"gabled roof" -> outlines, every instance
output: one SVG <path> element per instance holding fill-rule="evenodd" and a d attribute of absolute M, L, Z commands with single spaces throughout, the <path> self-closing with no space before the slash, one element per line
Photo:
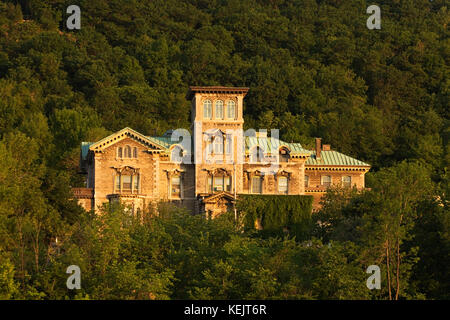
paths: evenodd
<path fill-rule="evenodd" d="M 217 193 L 207 197 L 203 199 L 203 202 L 208 203 L 214 203 L 223 198 L 227 198 L 226 199 L 231 201 L 235 200 L 234 197 L 234 195 L 229 192 L 225 191 L 224 191 Z"/>
<path fill-rule="evenodd" d="M 176 144 L 178 142 L 172 142 L 170 137 L 155 137 L 145 136 L 138 132 L 130 128 L 127 127 L 102 139 L 96 142 L 82 142 L 81 147 L 81 152 L 82 160 L 85 160 L 89 150 L 95 151 L 99 151 L 117 142 L 126 138 L 131 138 L 140 143 L 152 149 L 163 151 L 167 151 L 172 144 Z"/>
<path fill-rule="evenodd" d="M 321 158 L 319 159 L 316 158 L 316 151 L 309 151 L 311 155 L 307 160 L 305 164 L 307 166 L 328 166 L 326 165 L 335 166 L 363 166 L 370 167 L 370 164 L 368 164 L 359 160 L 341 153 L 336 151 L 331 150 L 329 151 L 321 151 Z"/>

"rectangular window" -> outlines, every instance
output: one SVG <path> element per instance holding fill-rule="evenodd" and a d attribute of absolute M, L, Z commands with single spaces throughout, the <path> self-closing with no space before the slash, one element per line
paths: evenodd
<path fill-rule="evenodd" d="M 321 184 L 324 186 L 331 186 L 331 176 L 325 175 L 327 176 L 322 176 L 321 179 Z"/>
<path fill-rule="evenodd" d="M 307 187 L 309 186 L 309 176 L 305 176 L 304 179 L 304 186 Z"/>
<path fill-rule="evenodd" d="M 217 154 L 223 154 L 223 139 L 219 137 L 216 137 L 214 140 L 214 153 Z"/>
<path fill-rule="evenodd" d="M 180 197 L 181 195 L 181 181 L 180 176 L 176 176 L 171 178 L 171 195 L 173 196 Z"/>
<path fill-rule="evenodd" d="M 115 188 L 116 192 L 120 192 L 121 187 L 120 186 L 120 175 L 116 175 L 115 178 Z"/>
<path fill-rule="evenodd" d="M 122 183 L 123 191 L 131 191 L 132 181 L 132 177 L 128 175 L 124 175 L 123 177 L 122 175 Z"/>
<path fill-rule="evenodd" d="M 279 177 L 278 182 L 278 190 L 280 194 L 287 194 L 288 192 L 288 178 L 286 177 Z"/>
<path fill-rule="evenodd" d="M 351 187 L 352 181 L 351 176 L 343 176 L 342 179 L 342 186 L 345 187 Z"/>
<path fill-rule="evenodd" d="M 134 186 L 134 192 L 138 193 L 139 191 L 139 183 L 140 177 L 139 175 L 135 175 L 133 178 Z"/>
<path fill-rule="evenodd" d="M 262 193 L 262 184 L 261 177 L 257 176 L 258 177 L 252 177 L 251 185 L 251 189 L 252 193 L 256 193 L 258 194 Z"/>
<path fill-rule="evenodd" d="M 223 191 L 224 189 L 224 181 L 223 177 L 214 177 L 214 190 L 215 192 L 219 191 Z"/>
<path fill-rule="evenodd" d="M 208 189 L 207 187 L 208 192 L 212 192 L 212 186 L 213 188 L 212 183 L 212 177 L 210 176 L 208 176 L 208 182 L 207 180 L 208 184 Z"/>
<path fill-rule="evenodd" d="M 231 136 L 230 134 L 228 137 L 227 135 L 226 144 L 226 154 L 230 155 L 231 154 L 232 154 L 233 138 L 232 134 Z"/>
<path fill-rule="evenodd" d="M 224 177 L 224 181 L 225 191 L 226 191 L 230 192 L 231 190 L 231 181 L 230 177 Z"/>

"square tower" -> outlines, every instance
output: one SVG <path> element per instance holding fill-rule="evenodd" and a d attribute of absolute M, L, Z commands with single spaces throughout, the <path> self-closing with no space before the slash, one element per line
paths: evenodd
<path fill-rule="evenodd" d="M 205 196 L 220 192 L 239 193 L 242 189 L 242 162 L 239 158 L 243 156 L 242 136 L 243 132 L 243 100 L 249 89 L 245 87 L 204 86 L 206 87 L 190 87 L 186 97 L 191 103 L 191 130 L 193 134 L 195 175 L 196 179 L 195 191 L 196 195 Z"/>

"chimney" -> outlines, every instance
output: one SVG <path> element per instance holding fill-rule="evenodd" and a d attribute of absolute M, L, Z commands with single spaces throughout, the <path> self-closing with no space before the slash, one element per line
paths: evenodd
<path fill-rule="evenodd" d="M 317 138 L 315 139 L 316 141 L 316 159 L 321 159 L 321 138 Z"/>

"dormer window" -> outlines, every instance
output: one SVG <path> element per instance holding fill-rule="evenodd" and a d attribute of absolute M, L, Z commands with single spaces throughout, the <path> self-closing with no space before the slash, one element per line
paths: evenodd
<path fill-rule="evenodd" d="M 234 101 L 230 100 L 227 103 L 227 118 L 231 119 L 235 119 L 236 115 L 236 106 Z"/>
<path fill-rule="evenodd" d="M 252 151 L 250 161 L 252 163 L 258 163 L 262 162 L 264 158 L 264 154 L 263 149 L 258 146 L 256 146 Z"/>
<path fill-rule="evenodd" d="M 285 148 L 280 148 L 279 153 L 279 162 L 288 162 L 289 160 L 289 151 Z"/>
<path fill-rule="evenodd" d="M 212 104 L 210 100 L 205 100 L 203 103 L 203 118 L 206 119 L 211 119 L 212 117 Z"/>
<path fill-rule="evenodd" d="M 223 119 L 223 101 L 221 100 L 217 100 L 215 103 L 215 118 L 218 119 Z"/>

